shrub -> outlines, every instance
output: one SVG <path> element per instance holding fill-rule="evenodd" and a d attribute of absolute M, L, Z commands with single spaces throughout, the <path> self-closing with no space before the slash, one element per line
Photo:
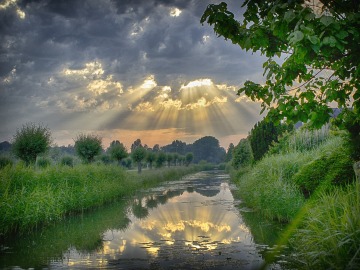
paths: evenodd
<path fill-rule="evenodd" d="M 36 162 L 36 165 L 40 168 L 45 168 L 51 165 L 51 161 L 48 158 L 44 157 L 39 157 Z"/>
<path fill-rule="evenodd" d="M 319 154 L 314 156 L 317 157 L 306 164 L 305 164 L 293 178 L 294 182 L 299 186 L 305 196 L 311 195 L 317 188 L 328 189 L 335 185 L 342 185 L 351 181 L 355 178 L 353 167 L 353 162 L 350 156 L 350 150 L 345 140 L 340 137 L 337 137 L 330 141 L 322 147 L 319 148 Z"/>
<path fill-rule="evenodd" d="M 101 162 L 106 165 L 107 165 L 111 164 L 112 160 L 110 156 L 111 155 L 106 154 L 102 154 L 100 157 Z"/>
<path fill-rule="evenodd" d="M 60 164 L 64 166 L 74 167 L 73 166 L 73 162 L 74 164 L 73 157 L 69 156 L 65 156 L 61 158 Z"/>
<path fill-rule="evenodd" d="M 4 156 L 0 156 L 0 169 L 1 169 L 7 166 L 8 165 L 12 166 L 13 164 L 13 162 L 11 158 Z"/>
<path fill-rule="evenodd" d="M 48 128 L 40 125 L 36 125 L 33 123 L 28 123 L 23 125 L 21 129 L 16 131 L 16 133 L 13 138 L 12 146 L 12 150 L 14 154 L 26 163 L 26 165 L 34 164 L 38 155 L 45 152 L 49 148 L 51 141 L 51 133 Z"/>

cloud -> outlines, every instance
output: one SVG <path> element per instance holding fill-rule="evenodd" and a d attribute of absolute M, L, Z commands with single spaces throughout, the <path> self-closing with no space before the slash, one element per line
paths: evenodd
<path fill-rule="evenodd" d="M 246 79 L 261 79 L 262 58 L 258 54 L 251 55 L 242 51 L 236 46 L 217 37 L 210 26 L 200 24 L 200 17 L 210 1 L 184 0 L 124 0 L 120 1 L 106 0 L 100 2 L 96 0 L 80 1 L 36 0 L 5 0 L 0 5 L 0 118 L 7 119 L 0 132 L 0 140 L 8 140 L 17 128 L 27 121 L 51 123 L 52 128 L 64 130 L 74 128 L 98 131 L 116 129 L 141 130 L 158 128 L 184 130 L 189 134 L 203 134 L 211 132 L 221 135 L 230 135 L 250 127 L 259 116 L 250 114 L 256 112 L 257 105 L 240 99 L 235 102 L 235 92 Z M 239 1 L 228 1 L 231 9 L 239 9 Z M 237 120 L 239 113 L 249 120 Z"/>

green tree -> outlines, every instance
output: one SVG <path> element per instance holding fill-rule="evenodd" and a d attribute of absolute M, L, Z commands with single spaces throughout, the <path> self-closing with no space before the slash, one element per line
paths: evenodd
<path fill-rule="evenodd" d="M 136 162 L 138 166 L 138 173 L 141 173 L 142 165 L 142 161 L 146 158 L 147 152 L 147 151 L 144 147 L 140 146 L 137 147 L 133 149 L 131 156 L 134 162 Z"/>
<path fill-rule="evenodd" d="M 201 160 L 205 160 L 210 163 L 219 163 L 223 161 L 224 161 L 226 152 L 225 151 L 222 147 L 221 148 L 219 142 L 215 137 L 211 136 L 205 136 L 195 141 L 192 145 L 190 150 L 193 154 L 194 158 L 193 158 L 195 163 L 197 163 Z"/>
<path fill-rule="evenodd" d="M 167 164 L 168 162 L 168 167 L 172 166 L 171 165 L 171 161 L 173 160 L 173 155 L 170 153 L 169 152 L 166 156 Z"/>
<path fill-rule="evenodd" d="M 157 155 L 156 162 L 156 166 L 157 168 L 161 168 L 166 160 L 166 154 L 163 152 L 158 152 Z"/>
<path fill-rule="evenodd" d="M 90 163 L 94 161 L 95 156 L 99 155 L 102 151 L 102 138 L 96 135 L 88 134 L 80 134 L 76 137 L 74 146 L 75 148 L 76 154 L 82 159 L 84 163 Z"/>
<path fill-rule="evenodd" d="M 187 153 L 185 157 L 185 163 L 187 167 L 192 161 L 194 157 L 193 153 Z"/>
<path fill-rule="evenodd" d="M 231 161 L 233 154 L 234 149 L 235 147 L 233 143 L 230 143 L 226 154 L 225 161 L 226 162 L 227 162 Z"/>
<path fill-rule="evenodd" d="M 285 118 L 294 123 L 300 121 L 309 122 L 309 126 L 319 128 L 331 118 L 333 102 L 344 111 L 338 117 L 337 125 L 348 130 L 353 138 L 359 137 L 360 123 L 360 52 L 359 48 L 360 40 L 360 1 L 344 0 L 324 0 L 314 1 L 294 0 L 290 1 L 284 0 L 274 1 L 246 0 L 242 6 L 246 8 L 241 21 L 237 21 L 233 13 L 228 10 L 226 3 L 208 5 L 201 19 L 201 23 L 207 22 L 213 26 L 216 34 L 232 41 L 243 49 L 261 53 L 268 58 L 263 64 L 264 70 L 264 81 L 258 83 L 246 80 L 243 87 L 239 89 L 238 95 L 243 93 L 252 99 L 261 101 L 262 111 L 267 110 L 269 118 L 276 123 Z"/>
<path fill-rule="evenodd" d="M 276 125 L 272 122 L 265 119 L 255 124 L 255 126 L 251 129 L 250 134 L 248 137 L 254 157 L 255 161 L 257 161 L 261 159 L 269 149 L 273 142 L 278 142 L 279 135 L 280 137 L 285 131 L 289 131 L 293 130 L 293 125 L 289 125 L 285 124 Z"/>
<path fill-rule="evenodd" d="M 150 169 L 152 169 L 152 165 L 153 163 L 156 159 L 156 154 L 152 151 L 148 150 L 146 158 L 146 160 L 149 164 Z"/>
<path fill-rule="evenodd" d="M 108 149 L 108 153 L 110 154 L 111 158 L 117 161 L 119 165 L 121 164 L 121 160 L 127 157 L 128 155 L 126 147 L 121 143 L 117 140 L 112 142 L 111 143 Z"/>
<path fill-rule="evenodd" d="M 176 167 L 177 165 L 177 164 L 179 161 L 179 154 L 178 153 L 174 153 L 173 156 L 173 162 Z"/>
<path fill-rule="evenodd" d="M 51 133 L 48 128 L 41 125 L 37 125 L 33 123 L 28 123 L 23 125 L 21 129 L 17 130 L 13 138 L 12 145 L 12 150 L 15 155 L 26 163 L 26 165 L 34 164 L 38 155 L 44 153 L 48 150 L 52 140 L 51 137 Z"/>
<path fill-rule="evenodd" d="M 130 150 L 131 148 L 131 154 L 136 148 L 141 147 L 142 147 L 142 144 L 140 139 L 136 139 L 138 140 L 135 140 L 131 146 Z"/>
<path fill-rule="evenodd" d="M 253 162 L 254 158 L 249 140 L 247 139 L 241 139 L 238 145 L 234 148 L 233 152 L 232 163 L 231 161 L 232 166 L 236 169 L 240 169 L 238 168 L 243 167 L 249 166 Z"/>

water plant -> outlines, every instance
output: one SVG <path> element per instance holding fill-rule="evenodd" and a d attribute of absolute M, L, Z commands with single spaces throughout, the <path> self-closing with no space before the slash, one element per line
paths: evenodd
<path fill-rule="evenodd" d="M 329 192 L 323 191 L 319 193 L 317 198 L 310 201 L 299 228 L 295 232 L 293 236 L 290 240 L 291 245 L 294 250 L 290 259 L 294 261 L 297 269 L 360 269 L 360 184 L 358 181 L 343 188 L 336 188 Z"/>
<path fill-rule="evenodd" d="M 146 171 L 140 176 L 136 173 L 126 171 L 119 166 L 83 164 L 72 167 L 66 166 L 50 166 L 41 170 L 35 170 L 20 163 L 15 166 L 7 166 L 1 170 L 0 177 L 0 237 L 14 232 L 19 233 L 29 232 L 38 226 L 47 225 L 62 219 L 69 214 L 84 211 L 124 197 L 133 193 L 136 189 L 153 186 L 162 181 L 177 179 L 184 175 L 196 171 L 196 167 L 169 169 L 163 169 L 155 171 Z"/>

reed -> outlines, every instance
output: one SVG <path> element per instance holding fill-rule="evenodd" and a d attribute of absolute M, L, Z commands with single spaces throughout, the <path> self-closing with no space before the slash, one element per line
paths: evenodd
<path fill-rule="evenodd" d="M 243 174 L 240 170 L 240 176 L 235 178 L 236 183 L 239 189 L 239 195 L 248 206 L 263 213 L 268 218 L 277 220 L 283 222 L 287 222 L 291 220 L 301 208 L 304 202 L 303 196 L 295 184 L 291 182 L 291 177 L 297 172 L 299 168 L 305 161 L 304 155 L 300 153 L 292 153 L 292 154 L 267 157 L 258 162 L 252 169 Z"/>
<path fill-rule="evenodd" d="M 291 258 L 295 263 L 296 269 L 360 269 L 360 184 L 358 181 L 343 188 L 338 188 L 334 189 L 330 192 L 321 192 L 317 198 L 309 202 L 309 206 L 299 228 L 295 232 L 294 236 L 290 240 L 293 251 Z"/>
<path fill-rule="evenodd" d="M 65 166 L 54 166 L 38 169 L 19 164 L 15 166 L 7 166 L 0 171 L 0 237 L 12 233 L 26 233 L 38 227 L 52 223 L 62 219 L 69 214 L 83 211 L 124 197 L 134 193 L 138 189 L 153 186 L 162 181 L 168 181 L 177 179 L 184 175 L 196 171 L 196 167 L 169 168 L 151 171 L 145 171 L 140 175 L 133 172 L 128 172 L 118 166 L 92 165 L 78 165 L 73 167 Z"/>

